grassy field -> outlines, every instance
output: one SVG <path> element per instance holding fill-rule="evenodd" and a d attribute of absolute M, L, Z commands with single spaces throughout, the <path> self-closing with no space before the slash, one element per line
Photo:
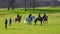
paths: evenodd
<path fill-rule="evenodd" d="M 20 9 L 15 9 L 15 10 L 0 10 L 0 34 L 60 34 L 60 12 L 59 12 L 60 10 L 56 10 L 56 11 L 54 10 L 53 11 L 52 10 L 50 11 L 49 10 L 47 11 L 45 10 L 43 11 L 42 10 L 40 11 L 39 10 L 38 11 L 36 10 L 37 11 L 29 10 L 29 11 L 25 11 L 21 9 L 21 10 Z M 31 12 L 33 15 L 37 17 L 38 16 L 38 13 L 41 13 L 41 15 L 43 16 L 44 11 L 48 15 L 48 24 L 45 23 L 45 24 L 43 24 L 43 26 L 40 25 L 40 22 L 38 21 L 38 22 L 36 26 L 34 25 L 34 22 L 32 22 L 32 25 L 25 24 L 23 22 L 26 16 L 28 16 Z M 10 17 L 14 20 L 14 18 L 16 17 L 17 13 L 19 13 L 20 15 L 22 15 L 22 20 L 21 21 L 20 24 L 17 23 L 15 24 L 13 20 L 12 26 L 9 26 L 9 22 L 8 22 L 8 29 L 6 29 L 4 28 L 4 20 L 7 18 L 9 20 Z M 60 8 L 59 8 L 60 9 Z M 54 11 L 55 11 L 55 12 Z"/>

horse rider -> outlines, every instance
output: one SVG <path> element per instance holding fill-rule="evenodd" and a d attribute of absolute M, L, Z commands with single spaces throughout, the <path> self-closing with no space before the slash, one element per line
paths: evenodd
<path fill-rule="evenodd" d="M 42 18 L 40 14 L 40 12 L 38 15 L 38 19 L 42 20 L 40 19 Z"/>
<path fill-rule="evenodd" d="M 43 18 L 46 20 L 47 20 L 47 16 L 44 12 L 44 14 Z"/>
<path fill-rule="evenodd" d="M 17 17 L 19 17 L 19 14 L 17 14 Z"/>
<path fill-rule="evenodd" d="M 30 13 L 28 17 L 32 20 L 31 16 L 33 15 L 31 14 Z"/>
<path fill-rule="evenodd" d="M 40 12 L 38 16 L 40 19 L 41 17 Z"/>

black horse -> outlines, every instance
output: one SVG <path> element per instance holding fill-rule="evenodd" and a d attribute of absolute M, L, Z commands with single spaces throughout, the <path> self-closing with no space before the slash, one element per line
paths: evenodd
<path fill-rule="evenodd" d="M 18 20 L 18 23 L 20 23 L 22 16 L 17 17 L 15 19 L 15 24 Z"/>
<path fill-rule="evenodd" d="M 41 23 L 41 27 L 42 25 L 43 18 L 41 17 L 42 18 L 38 18 L 40 17 L 36 18 L 34 22 L 36 26 L 37 21 L 40 21 Z"/>
<path fill-rule="evenodd" d="M 8 9 L 9 11 L 11 6 L 12 10 L 14 10 L 14 4 L 15 0 L 8 0 Z"/>
<path fill-rule="evenodd" d="M 40 13 L 37 18 L 36 18 L 34 22 L 36 26 L 37 21 L 40 21 L 41 23 L 41 27 L 44 21 L 48 21 L 48 16 L 45 15 L 45 13 L 43 17 L 40 16 Z"/>

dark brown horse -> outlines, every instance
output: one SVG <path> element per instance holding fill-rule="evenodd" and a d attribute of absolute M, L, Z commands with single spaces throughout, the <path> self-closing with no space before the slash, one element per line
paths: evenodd
<path fill-rule="evenodd" d="M 20 23 L 22 16 L 17 17 L 15 19 L 15 24 L 18 20 L 18 23 Z"/>
<path fill-rule="evenodd" d="M 43 18 L 43 23 L 47 23 L 48 25 L 48 16 L 44 17 Z"/>

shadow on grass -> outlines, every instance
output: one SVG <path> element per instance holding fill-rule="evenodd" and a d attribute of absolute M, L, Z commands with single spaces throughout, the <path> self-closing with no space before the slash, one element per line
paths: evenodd
<path fill-rule="evenodd" d="M 42 26 L 60 26 L 60 24 L 42 24 Z M 36 26 L 41 26 L 41 24 L 35 24 L 37 25 L 33 25 Z"/>
<path fill-rule="evenodd" d="M 23 30 L 25 29 L 17 28 L 7 28 L 10 30 Z"/>

